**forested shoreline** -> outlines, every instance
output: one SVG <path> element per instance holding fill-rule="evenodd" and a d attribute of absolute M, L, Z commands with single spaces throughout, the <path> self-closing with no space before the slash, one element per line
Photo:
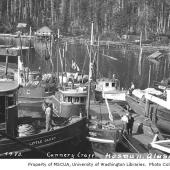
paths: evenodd
<path fill-rule="evenodd" d="M 124 34 L 131 33 L 139 34 L 142 32 L 146 40 L 151 36 L 157 34 L 169 34 L 170 22 L 170 0 L 0 0 L 0 33 L 8 33 L 15 32 L 17 23 L 24 22 L 28 24 L 35 30 L 45 25 L 49 26 L 54 32 L 59 28 L 64 34 L 89 34 L 90 27 L 92 20 L 94 23 L 94 30 L 95 34 L 100 35 L 107 32 L 112 33 L 117 37 L 119 37 Z"/>

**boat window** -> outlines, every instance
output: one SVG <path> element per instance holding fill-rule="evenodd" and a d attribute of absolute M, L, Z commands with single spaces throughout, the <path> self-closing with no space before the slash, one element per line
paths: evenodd
<path fill-rule="evenodd" d="M 68 102 L 72 102 L 72 97 L 68 97 Z"/>
<path fill-rule="evenodd" d="M 84 103 L 85 102 L 85 98 L 83 97 L 81 97 L 80 100 L 81 103 Z"/>
<path fill-rule="evenodd" d="M 115 83 L 112 83 L 112 87 L 115 87 Z"/>
<path fill-rule="evenodd" d="M 108 87 L 109 85 L 109 83 L 105 83 L 105 86 Z"/>
<path fill-rule="evenodd" d="M 78 103 L 79 103 L 80 99 L 79 101 L 79 97 L 75 97 L 75 102 Z"/>

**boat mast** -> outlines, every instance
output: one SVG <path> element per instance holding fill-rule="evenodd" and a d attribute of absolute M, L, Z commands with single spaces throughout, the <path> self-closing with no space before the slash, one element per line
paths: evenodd
<path fill-rule="evenodd" d="M 52 68 L 52 73 L 54 73 L 54 65 L 52 60 L 53 54 L 53 44 L 54 38 L 52 33 L 50 39 L 51 40 L 50 49 L 51 50 L 50 55 L 51 53 L 50 60 Z"/>
<path fill-rule="evenodd" d="M 90 47 L 90 51 L 89 58 L 90 56 L 89 61 L 89 69 L 88 84 L 88 99 L 87 103 L 88 101 L 87 110 L 87 120 L 89 118 L 90 104 L 90 92 L 91 86 L 92 72 L 92 66 L 91 59 L 92 61 L 91 57 L 92 58 L 91 56 L 92 52 L 93 38 L 93 23 L 92 21 L 91 34 L 91 38 Z"/>
<path fill-rule="evenodd" d="M 99 36 L 98 38 L 98 45 L 97 58 L 97 67 L 96 71 L 97 73 L 96 77 L 99 78 L 99 47 L 100 45 L 99 40 Z"/>
<path fill-rule="evenodd" d="M 6 62 L 5 71 L 5 75 L 7 79 L 8 69 L 8 56 L 6 56 Z"/>
<path fill-rule="evenodd" d="M 58 52 L 57 59 L 57 83 L 59 86 L 59 65 L 58 61 L 59 57 L 59 37 L 60 37 L 59 33 L 59 29 L 58 28 L 58 32 L 57 36 L 58 34 L 57 39 L 57 48 Z"/>
<path fill-rule="evenodd" d="M 150 87 L 151 75 L 151 71 L 152 67 L 150 62 L 149 65 L 149 71 L 148 84 L 148 89 Z"/>

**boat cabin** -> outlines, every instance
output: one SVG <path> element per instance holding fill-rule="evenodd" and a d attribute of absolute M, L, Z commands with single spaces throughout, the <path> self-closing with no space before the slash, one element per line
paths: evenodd
<path fill-rule="evenodd" d="M 0 131 L 2 131 L 11 136 L 16 137 L 17 135 L 17 123 L 18 113 L 17 102 L 18 86 L 19 88 L 17 81 L 16 81 L 9 79 L 0 79 Z"/>
<path fill-rule="evenodd" d="M 98 81 L 97 79 L 96 90 L 103 91 L 118 90 L 120 90 L 120 83 L 118 79 L 99 79 Z"/>
<path fill-rule="evenodd" d="M 55 94 L 58 96 L 56 97 L 59 97 L 60 102 L 66 103 L 79 104 L 86 104 L 87 92 L 88 91 L 84 91 L 79 89 L 72 89 L 70 90 L 64 90 L 66 91 L 59 90 L 59 93 Z"/>

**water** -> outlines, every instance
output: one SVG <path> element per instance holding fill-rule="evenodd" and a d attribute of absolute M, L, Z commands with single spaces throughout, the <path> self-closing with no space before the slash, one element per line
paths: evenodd
<path fill-rule="evenodd" d="M 139 63 L 139 51 L 130 50 L 122 49 L 116 49 L 115 47 L 109 46 L 100 46 L 99 53 L 99 73 L 101 77 L 105 77 L 112 78 L 113 73 L 117 73 L 116 74 L 120 80 L 121 84 L 122 87 L 127 89 L 130 87 L 130 83 L 133 81 L 135 85 L 136 88 L 144 89 L 148 86 L 149 76 L 149 66 L 151 63 L 151 84 L 155 81 L 160 81 L 164 78 L 165 78 L 169 77 L 168 56 L 166 53 L 163 58 L 160 63 L 161 64 L 153 64 L 148 61 L 147 56 L 148 56 L 154 52 L 143 52 L 142 56 L 141 65 L 141 74 L 139 74 L 138 68 L 140 64 Z M 72 60 L 73 61 L 75 61 L 78 65 L 80 69 L 80 73 L 81 72 L 88 74 L 89 62 L 89 56 L 87 48 L 85 44 L 68 44 L 67 49 L 67 51 L 65 51 L 66 65 L 66 71 L 74 71 L 71 67 Z M 44 71 L 49 69 L 49 65 L 48 63 L 41 60 L 42 66 L 43 64 Z M 55 51 L 55 55 L 53 58 L 55 70 L 56 72 L 56 53 Z M 93 49 L 92 54 L 92 58 L 94 57 L 97 50 L 97 48 Z M 110 56 L 118 59 L 117 61 L 113 60 L 105 56 Z M 61 71 L 61 63 L 59 60 L 59 71 Z M 166 64 L 166 68 L 165 65 L 165 57 L 167 61 Z"/>

